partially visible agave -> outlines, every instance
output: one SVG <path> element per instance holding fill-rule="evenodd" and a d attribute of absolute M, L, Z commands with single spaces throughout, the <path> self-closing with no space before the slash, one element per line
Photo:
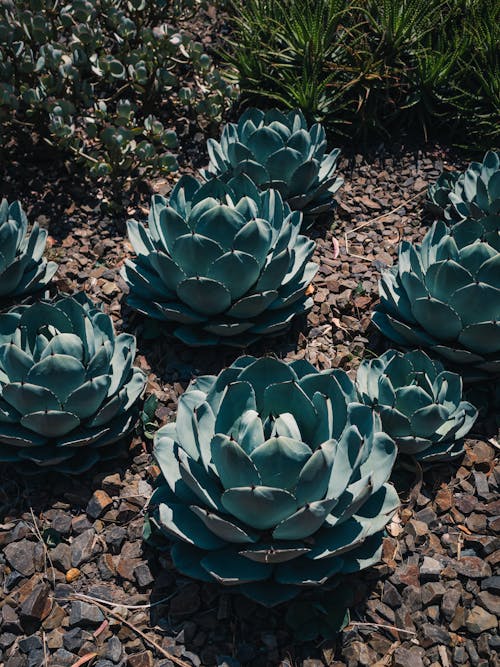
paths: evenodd
<path fill-rule="evenodd" d="M 500 152 L 488 151 L 485 156 L 482 163 L 472 162 L 465 172 L 443 172 L 434 185 L 429 186 L 428 195 L 430 206 L 434 212 L 448 220 L 459 220 L 470 217 L 477 219 L 490 215 L 500 215 Z"/>
<path fill-rule="evenodd" d="M 304 214 L 304 226 L 309 226 L 318 215 L 332 210 L 336 203 L 333 198 L 343 183 L 343 179 L 335 175 L 340 148 L 326 154 L 327 143 L 324 129 L 318 122 L 309 128 L 301 111 L 282 112 L 275 109 L 266 112 L 256 109 L 249 109 L 240 116 L 237 124 L 231 123 L 224 126 L 220 143 L 212 139 L 207 141 L 210 163 L 204 174 L 206 179 L 216 176 L 226 180 L 242 173 L 246 174 L 262 189 L 272 188 L 279 191 L 292 210 L 301 210 Z"/>
<path fill-rule="evenodd" d="M 47 235 L 47 231 L 39 227 L 38 223 L 34 223 L 29 234 L 27 218 L 19 201 L 9 204 L 4 198 L 0 205 L 0 302 L 9 300 L 14 297 L 23 297 L 41 290 L 47 285 L 57 270 L 57 264 L 43 259 Z"/>
<path fill-rule="evenodd" d="M 399 505 L 395 489 L 387 483 L 396 455 L 395 443 L 381 429 L 380 417 L 370 408 L 357 402 L 355 387 L 344 371 L 335 370 L 319 372 L 305 360 L 287 363 L 271 358 L 256 359 L 245 355 L 217 376 L 202 376 L 194 380 L 180 399 L 176 421 L 161 428 L 156 435 L 154 453 L 164 477 L 152 497 L 145 536 L 160 546 L 165 538 L 172 541 L 171 556 L 176 569 L 190 577 L 234 587 L 260 604 L 272 606 L 295 597 L 304 587 L 320 586 L 347 573 L 356 572 L 379 561 L 384 528 Z"/>
<path fill-rule="evenodd" d="M 384 431 L 394 439 L 401 453 L 414 455 L 417 460 L 428 462 L 451 459 L 463 454 L 463 439 L 475 422 L 477 411 L 474 406 L 462 399 L 462 381 L 459 375 L 445 370 L 440 361 L 432 361 L 422 350 L 405 353 L 390 350 L 378 358 L 369 361 L 365 359 L 358 368 L 356 384 L 362 402 L 372 407 L 380 414 Z"/>
<path fill-rule="evenodd" d="M 128 221 L 129 237 L 137 256 L 134 262 L 127 261 L 121 273 L 131 289 L 127 301 L 131 307 L 153 318 L 174 323 L 173 334 L 187 344 L 195 346 L 223 344 L 245 347 L 262 336 L 274 335 L 287 329 L 292 319 L 311 308 L 312 300 L 305 293 L 318 268 L 317 264 L 309 261 L 315 248 L 314 242 L 299 234 L 302 214 L 290 210 L 274 189 L 261 194 L 248 177 L 242 175 L 225 183 L 216 179 L 202 185 L 195 178 L 184 176 L 176 185 L 168 201 L 160 196 L 153 197 L 149 218 L 149 230 L 135 220 Z"/>
<path fill-rule="evenodd" d="M 86 470 L 99 461 L 114 457 L 119 452 L 114 444 L 132 430 L 138 418 L 137 400 L 145 387 L 145 374 L 133 365 L 135 354 L 135 338 L 129 334 L 115 335 L 112 321 L 83 294 L 72 297 L 60 297 L 51 302 L 43 301 L 27 306 L 18 306 L 0 315 L 0 463 L 15 463 L 26 473 L 48 468 L 73 474 Z"/>
<path fill-rule="evenodd" d="M 420 244 L 413 245 L 404 241 L 400 244 L 398 264 L 383 274 L 379 286 L 381 299 L 373 314 L 373 322 L 389 339 L 404 347 L 428 349 L 461 371 L 466 381 L 477 381 L 487 377 L 500 377 L 500 217 L 491 216 L 480 220 L 466 219 L 448 228 L 444 222 L 435 222 Z"/>

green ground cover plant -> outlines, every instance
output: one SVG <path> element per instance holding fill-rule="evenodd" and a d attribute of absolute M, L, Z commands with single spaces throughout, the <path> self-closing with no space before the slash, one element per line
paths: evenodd
<path fill-rule="evenodd" d="M 458 145 L 497 146 L 500 135 L 500 49 L 500 5 L 493 0 L 371 0 L 361 3 L 354 0 L 232 0 L 232 31 L 224 55 L 241 90 L 242 102 L 300 108 L 308 118 L 325 122 L 329 129 L 346 136 L 356 136 L 371 141 L 390 136 L 395 129 L 427 138 L 448 134 Z"/>
<path fill-rule="evenodd" d="M 205 125 L 220 116 L 233 89 L 221 78 L 204 46 L 183 29 L 184 21 L 199 10 L 199 4 L 190 0 L 150 3 L 143 0 L 77 0 L 67 4 L 42 0 L 10 0 L 0 5 L 0 143 L 5 144 L 14 136 L 29 146 L 34 133 L 57 147 L 70 152 L 74 160 L 83 164 L 93 176 L 126 175 L 167 172 L 177 167 L 174 151 L 177 144 L 175 119 L 187 115 Z"/>

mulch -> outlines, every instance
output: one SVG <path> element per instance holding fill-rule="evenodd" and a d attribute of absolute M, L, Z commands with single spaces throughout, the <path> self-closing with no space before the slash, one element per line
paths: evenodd
<path fill-rule="evenodd" d="M 424 471 L 407 461 L 395 468 L 393 479 L 401 495 L 402 507 L 388 528 L 381 564 L 349 579 L 354 601 L 350 623 L 335 640 L 298 643 L 284 620 L 284 609 L 265 610 L 227 589 L 188 580 L 174 571 L 167 552 L 157 554 L 144 545 L 141 538 L 145 507 L 158 472 L 151 454 L 151 443 L 138 433 L 131 439 L 128 458 L 112 462 L 75 480 L 57 475 L 24 479 L 5 467 L 0 473 L 0 665 L 18 667 L 91 665 L 95 667 L 245 666 L 436 667 L 500 665 L 498 632 L 500 472 L 496 434 L 480 425 L 466 444 L 466 455 L 456 463 L 439 465 Z M 356 155 L 342 161 L 340 170 L 346 180 L 335 213 L 312 230 L 317 246 L 315 260 L 320 266 L 314 285 L 314 309 L 285 336 L 258 343 L 248 351 L 257 356 L 271 353 L 286 359 L 306 358 L 320 368 L 339 367 L 353 373 L 362 358 L 389 347 L 370 323 L 370 313 L 377 298 L 379 273 L 395 261 L 399 239 L 420 241 L 430 222 L 423 209 L 425 190 L 445 166 L 462 168 L 464 162 L 437 147 L 418 151 L 400 151 L 372 157 Z M 126 217 L 146 217 L 150 190 L 145 186 L 124 191 L 121 211 L 114 210 L 104 190 L 90 186 L 48 159 L 46 164 L 9 164 L 0 183 L 0 193 L 21 199 L 31 221 L 37 220 L 50 231 L 49 256 L 60 264 L 54 287 L 67 293 L 83 289 L 112 315 L 116 328 L 138 335 L 138 363 L 148 374 L 148 392 L 158 395 L 157 425 L 175 418 L 177 401 L 194 375 L 218 372 L 241 353 L 234 350 L 189 349 L 172 338 L 150 339 L 146 322 L 123 304 L 125 286 L 118 271 L 131 250 L 125 231 Z M 184 162 L 184 173 L 198 168 L 205 158 L 201 137 L 196 137 Z M 153 190 L 168 194 L 175 176 L 151 184 Z"/>

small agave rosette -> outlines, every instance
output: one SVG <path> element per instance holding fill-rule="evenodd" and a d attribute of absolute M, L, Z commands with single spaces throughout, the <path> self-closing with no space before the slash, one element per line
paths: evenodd
<path fill-rule="evenodd" d="M 466 219 L 449 228 L 442 222 L 435 222 L 420 244 L 414 245 L 407 242 L 400 243 L 398 264 L 382 275 L 379 286 L 381 300 L 373 315 L 373 322 L 385 336 L 403 347 L 424 348 L 441 357 L 455 368 L 459 369 L 465 380 L 472 382 L 488 377 L 500 377 L 500 238 L 499 219 L 492 216 L 479 220 Z"/>
<path fill-rule="evenodd" d="M 208 179 L 214 176 L 225 179 L 231 178 L 242 173 L 247 174 L 260 189 L 272 188 L 279 191 L 292 210 L 301 210 L 304 214 L 304 226 L 309 226 L 317 216 L 333 209 L 336 203 L 333 198 L 343 183 L 343 179 L 336 175 L 337 162 L 340 152 L 338 148 L 326 154 L 327 142 L 324 128 L 318 122 L 309 128 L 301 111 L 282 112 L 275 109 L 266 112 L 256 109 L 249 109 L 240 116 L 237 124 L 231 123 L 224 126 L 220 143 L 210 138 L 207 143 L 210 160 L 209 166 L 203 175 Z"/>
<path fill-rule="evenodd" d="M 477 409 L 462 398 L 462 381 L 459 375 L 446 371 L 440 362 L 432 360 L 422 351 L 404 353 L 390 350 L 377 359 L 363 361 L 358 369 L 356 382 L 359 396 L 363 403 L 372 407 L 380 414 L 384 431 L 394 439 L 401 453 L 414 455 L 417 460 L 428 462 L 451 459 L 463 454 L 463 438 L 469 431 L 477 418 Z"/>
<path fill-rule="evenodd" d="M 135 338 L 128 334 L 115 335 L 112 321 L 82 293 L 71 297 L 61 297 L 52 302 L 41 301 L 30 306 L 20 306 L 0 315 L 0 462 L 17 464 L 26 473 L 49 468 L 68 473 L 80 473 L 98 462 L 116 456 L 117 450 L 113 445 L 134 427 L 138 414 L 136 403 L 145 386 L 145 374 L 133 365 L 135 354 Z"/>
<path fill-rule="evenodd" d="M 189 577 L 238 587 L 239 591 L 263 605 L 272 606 L 296 596 L 304 587 L 320 586 L 331 579 L 337 583 L 341 574 L 356 572 L 379 561 L 383 530 L 400 503 L 394 488 L 387 483 L 396 455 L 395 442 L 381 431 L 380 417 L 367 406 L 357 403 L 354 385 L 342 370 L 318 372 L 306 360 L 287 363 L 271 358 L 246 357 L 241 357 L 217 376 L 202 376 L 193 381 L 179 400 L 177 420 L 159 429 L 155 439 L 155 455 L 164 478 L 152 497 L 146 534 L 157 545 L 163 536 L 173 541 L 171 557 L 178 570 Z"/>
<path fill-rule="evenodd" d="M 470 217 L 478 219 L 491 215 L 500 216 L 500 152 L 488 151 L 485 156 L 482 163 L 472 162 L 465 172 L 444 172 L 438 179 L 435 184 L 429 187 L 428 198 L 432 209 L 449 220 L 460 220 Z"/>
<path fill-rule="evenodd" d="M 290 210 L 273 189 L 261 194 L 247 177 L 241 176 L 226 184 L 215 179 L 203 186 L 193 177 L 183 177 L 173 190 L 168 202 L 162 197 L 154 196 L 149 217 L 149 229 L 133 219 L 128 224 L 129 238 L 138 257 L 126 263 L 121 273 L 129 286 L 128 304 L 146 316 L 174 323 L 173 335 L 189 345 L 197 346 L 225 344 L 244 348 L 262 336 L 276 335 L 286 330 L 295 317 L 308 311 L 312 306 L 312 299 L 305 293 L 318 268 L 310 259 L 315 249 L 315 243 L 300 234 L 301 214 Z"/>
<path fill-rule="evenodd" d="M 42 259 L 46 244 L 47 232 L 35 222 L 28 235 L 28 221 L 19 201 L 9 204 L 4 198 L 0 205 L 0 302 L 9 300 L 15 297 L 23 297 L 41 290 L 47 285 L 57 270 L 57 264 Z"/>

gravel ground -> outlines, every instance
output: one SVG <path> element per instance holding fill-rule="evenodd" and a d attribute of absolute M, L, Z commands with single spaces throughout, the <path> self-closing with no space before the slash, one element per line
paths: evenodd
<path fill-rule="evenodd" d="M 175 573 L 167 554 L 152 553 L 141 541 L 144 509 L 158 471 L 151 457 L 151 443 L 137 434 L 130 442 L 129 457 L 74 480 L 60 476 L 23 479 L 5 467 L 0 473 L 0 667 L 68 666 L 135 667 L 275 665 L 313 667 L 405 667 L 500 666 L 498 624 L 500 579 L 498 575 L 500 519 L 498 445 L 494 432 L 485 425 L 467 442 L 464 460 L 423 471 L 405 462 L 392 475 L 401 493 L 402 507 L 388 528 L 381 564 L 349 580 L 354 602 L 350 623 L 335 641 L 298 644 L 285 623 L 283 609 L 266 610 L 217 586 L 193 582 Z M 270 352 L 287 359 L 306 358 L 320 368 L 339 367 L 353 371 L 364 356 L 388 347 L 370 325 L 370 311 L 377 298 L 379 271 L 393 263 L 400 238 L 420 240 L 429 224 L 421 210 L 426 187 L 451 160 L 437 148 L 424 153 L 405 153 L 369 160 L 357 155 L 340 166 L 346 180 L 336 214 L 313 230 L 317 243 L 315 259 L 321 266 L 314 284 L 314 309 L 285 337 L 260 343 L 249 350 L 257 356 Z M 123 216 L 108 213 L 104 194 L 55 171 L 48 168 L 10 169 L 0 184 L 0 192 L 22 199 L 29 216 L 49 228 L 52 258 L 61 262 L 55 285 L 64 292 L 82 289 L 103 303 L 118 328 L 137 333 L 139 346 L 138 364 L 149 373 L 148 393 L 154 392 L 160 400 L 156 416 L 159 425 L 174 418 L 178 397 L 195 374 L 217 372 L 239 354 L 234 351 L 191 350 L 170 339 L 149 340 L 143 320 L 122 304 L 124 285 L 117 272 L 130 250 L 124 231 Z M 126 214 L 143 218 L 147 212 L 148 191 L 140 188 L 125 197 Z M 204 158 L 195 138 L 185 163 L 195 165 Z M 155 190 L 168 193 L 172 179 L 155 183 Z"/>

